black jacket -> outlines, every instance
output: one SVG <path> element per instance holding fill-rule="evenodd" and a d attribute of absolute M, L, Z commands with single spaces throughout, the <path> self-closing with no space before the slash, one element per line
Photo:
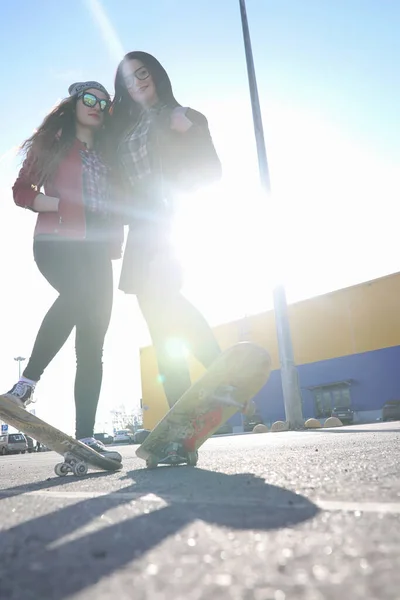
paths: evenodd
<path fill-rule="evenodd" d="M 158 160 L 161 173 L 167 182 L 179 191 L 189 191 L 219 181 L 222 173 L 221 164 L 215 149 L 210 133 L 206 117 L 199 112 L 189 108 L 186 113 L 187 117 L 193 124 L 187 132 L 181 133 L 170 129 L 170 115 L 172 111 L 163 111 L 162 116 L 152 129 L 150 136 L 150 146 L 154 151 L 155 172 L 159 171 L 157 165 Z"/>

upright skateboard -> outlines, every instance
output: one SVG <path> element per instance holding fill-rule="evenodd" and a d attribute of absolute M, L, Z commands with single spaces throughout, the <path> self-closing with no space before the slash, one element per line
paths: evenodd
<path fill-rule="evenodd" d="M 52 450 L 63 456 L 64 461 L 56 464 L 54 471 L 60 477 L 72 473 L 77 476 L 82 476 L 87 474 L 89 467 L 100 470 L 113 471 L 121 469 L 122 465 L 120 462 L 104 457 L 89 447 L 52 426 L 25 410 L 16 405 L 13 401 L 6 396 L 0 396 L 0 418 L 13 427 L 43 444 Z"/>
<path fill-rule="evenodd" d="M 146 461 L 147 468 L 154 468 L 161 464 L 175 465 L 184 463 L 196 467 L 199 447 L 231 417 L 239 411 L 249 414 L 255 408 L 251 400 L 267 381 L 271 370 L 271 358 L 266 350 L 250 342 L 241 342 L 231 347 L 220 356 L 203 376 L 191 386 L 158 424 L 136 451 L 137 456 Z"/>

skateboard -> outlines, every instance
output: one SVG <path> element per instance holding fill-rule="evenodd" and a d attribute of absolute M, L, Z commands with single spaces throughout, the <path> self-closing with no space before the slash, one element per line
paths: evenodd
<path fill-rule="evenodd" d="M 182 465 L 197 466 L 198 450 L 202 444 L 238 411 L 248 414 L 254 413 L 255 405 L 251 400 L 267 381 L 271 370 L 271 359 L 267 350 L 249 342 L 240 342 L 222 353 L 203 376 L 194 383 L 182 396 L 151 432 L 136 451 L 137 456 L 146 461 L 147 468 L 156 468 L 159 464 Z"/>
<path fill-rule="evenodd" d="M 81 442 L 71 437 L 40 419 L 26 410 L 18 406 L 6 396 L 0 394 L 0 418 L 13 427 L 43 444 L 64 457 L 64 462 L 57 463 L 54 469 L 56 475 L 61 477 L 73 472 L 74 476 L 83 476 L 87 474 L 89 467 L 99 470 L 114 471 L 123 468 L 121 463 L 102 456 Z"/>

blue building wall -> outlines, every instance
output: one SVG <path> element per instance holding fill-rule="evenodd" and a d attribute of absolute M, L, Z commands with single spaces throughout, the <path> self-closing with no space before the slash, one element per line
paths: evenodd
<path fill-rule="evenodd" d="M 358 421 L 373 419 L 378 417 L 385 402 L 394 399 L 400 399 L 400 346 L 382 349 L 298 366 L 298 371 L 303 402 L 303 416 L 307 418 L 315 416 L 314 397 L 309 387 L 328 384 L 344 380 L 352 380 L 350 389 L 352 406 Z M 271 422 L 285 419 L 280 370 L 274 370 L 267 383 L 254 399 L 258 409 L 265 422 Z"/>

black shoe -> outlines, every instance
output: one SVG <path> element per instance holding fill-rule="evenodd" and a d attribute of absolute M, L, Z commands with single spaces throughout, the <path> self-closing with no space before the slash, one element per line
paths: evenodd
<path fill-rule="evenodd" d="M 18 381 L 6 395 L 10 399 L 21 408 L 26 408 L 27 405 L 33 402 L 33 397 L 35 386 L 26 382 L 22 381 Z"/>
<path fill-rule="evenodd" d="M 122 457 L 120 453 L 116 451 L 109 450 L 105 447 L 103 443 L 99 441 L 94 438 L 85 438 L 78 440 L 80 441 L 106 458 L 110 459 L 115 461 L 122 462 Z"/>

